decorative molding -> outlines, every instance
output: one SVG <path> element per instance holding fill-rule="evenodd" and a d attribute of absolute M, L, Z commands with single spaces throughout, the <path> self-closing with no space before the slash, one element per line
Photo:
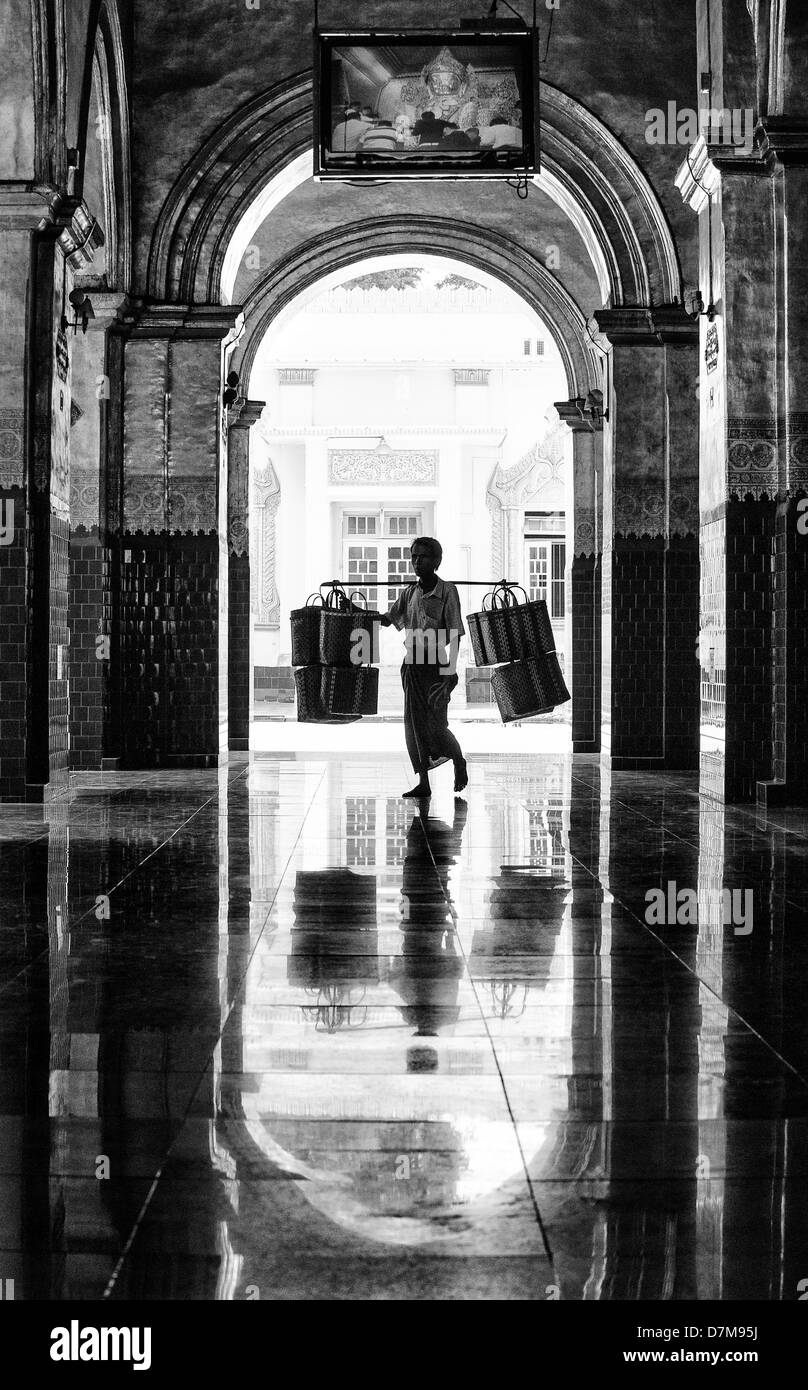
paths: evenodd
<path fill-rule="evenodd" d="M 280 627 L 280 596 L 277 589 L 276 576 L 276 537 L 277 516 L 281 496 L 280 483 L 272 463 L 269 459 L 265 468 L 256 471 L 253 477 L 253 486 L 256 505 L 255 510 L 256 520 L 253 532 L 256 546 L 256 564 L 254 572 L 259 582 L 252 587 L 257 594 L 257 602 L 254 610 L 258 623 L 272 627 Z"/>
<path fill-rule="evenodd" d="M 0 409 L 0 486 L 6 488 L 23 487 L 25 482 L 24 447 L 24 414 L 23 410 Z"/>
<path fill-rule="evenodd" d="M 313 368 L 282 368 L 278 370 L 279 385 L 313 385 L 317 369 Z"/>
<path fill-rule="evenodd" d="M 489 381 L 490 373 L 490 369 L 474 368 L 454 368 L 454 377 L 455 385 L 462 385 L 487 386 Z"/>
<path fill-rule="evenodd" d="M 614 535 L 622 537 L 655 538 L 666 535 L 666 526 L 665 488 L 663 482 L 650 482 L 637 479 L 623 479 L 614 499 Z"/>
<path fill-rule="evenodd" d="M 381 446 L 374 450 L 328 450 L 329 484 L 371 484 L 378 485 L 403 483 L 426 484 L 437 484 L 439 450 L 397 450 Z"/>
<path fill-rule="evenodd" d="M 67 262 L 73 271 L 78 272 L 92 264 L 96 250 L 104 244 L 104 235 L 97 221 L 91 214 L 83 201 L 73 202 L 66 202 L 64 210 L 60 212 L 57 220 L 61 227 L 58 238 L 59 245 Z"/>
<path fill-rule="evenodd" d="M 573 550 L 575 556 L 582 557 L 588 557 L 595 554 L 595 546 L 596 532 L 594 507 L 576 504 Z"/>
<path fill-rule="evenodd" d="M 89 531 L 99 526 L 100 493 L 98 470 L 80 470 L 73 468 L 71 472 L 70 485 L 70 521 L 72 531 L 82 527 Z"/>
<path fill-rule="evenodd" d="M 612 344 L 642 345 L 686 342 L 699 343 L 699 322 L 690 316 L 680 303 L 653 307 L 620 307 L 599 309 L 592 316 L 600 333 Z"/>
<path fill-rule="evenodd" d="M 124 480 L 124 530 L 129 532 L 181 534 L 215 533 L 217 529 L 216 479 L 209 474 L 201 475 L 172 475 L 169 480 L 169 493 L 167 506 L 162 476 L 131 475 Z"/>
<path fill-rule="evenodd" d="M 787 426 L 788 451 L 787 458 L 788 486 L 789 492 L 798 491 L 808 491 L 808 412 L 791 412 L 788 417 Z"/>
<path fill-rule="evenodd" d="M 698 536 L 700 527 L 698 489 L 698 481 L 694 479 L 692 487 L 685 489 L 673 489 L 670 494 L 668 508 L 668 533 L 672 536 Z"/>
<path fill-rule="evenodd" d="M 779 485 L 777 439 L 778 433 L 776 417 L 772 416 L 728 417 L 726 429 L 727 485 L 729 496 L 739 498 L 749 495 L 756 499 L 777 497 Z"/>

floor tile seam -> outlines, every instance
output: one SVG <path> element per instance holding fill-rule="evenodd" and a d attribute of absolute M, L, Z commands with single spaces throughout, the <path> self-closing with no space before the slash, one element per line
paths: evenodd
<path fill-rule="evenodd" d="M 534 1190 L 518 1124 L 511 1102 L 494 1039 L 490 1031 L 478 990 L 470 974 L 468 957 L 457 929 L 457 915 L 453 901 L 442 879 L 425 829 L 421 820 L 421 830 L 441 891 L 453 920 L 454 930 L 463 959 L 467 976 L 470 981 L 483 1025 L 491 1050 L 517 1147 L 536 1222 L 540 1233 L 545 1254 L 550 1264 L 555 1283 L 555 1267 L 553 1254 Z"/>
<path fill-rule="evenodd" d="M 272 901 L 268 906 L 251 952 L 244 966 L 242 977 L 221 1020 L 218 1034 L 186 1105 L 184 1116 L 177 1133 L 170 1143 L 145 1197 L 103 1293 L 102 1297 L 105 1301 L 110 1298 L 130 1252 L 165 1169 L 189 1119 L 194 1118 L 190 1113 L 205 1076 L 210 1068 L 213 1055 L 220 1044 L 230 1018 L 245 987 L 249 968 L 264 934 L 265 925 L 275 899 L 274 894 Z M 308 815 L 324 780 L 326 770 L 324 767 L 302 820 L 295 845 L 299 842 Z"/>
<path fill-rule="evenodd" d="M 114 885 L 108 888 L 104 896 L 110 896 L 125 884 L 133 875 L 137 873 L 157 854 L 199 814 L 218 796 L 218 787 L 207 800 L 194 811 L 142 860 L 135 865 Z M 40 952 L 9 980 L 0 983 L 0 996 L 30 970 L 35 967 L 50 950 L 50 945 Z M 73 921 L 70 920 L 63 925 L 65 934 L 78 929 L 82 923 L 96 910 L 97 896 L 93 903 Z M 233 781 L 244 775 L 244 769 L 242 769 Z"/>
<path fill-rule="evenodd" d="M 644 934 L 656 942 L 694 978 L 713 995 L 716 1000 L 753 1036 L 771 1053 L 808 1089 L 808 1079 L 770 1044 L 747 1019 L 734 1008 L 697 970 L 692 968 L 681 956 L 650 928 L 649 924 L 637 916 L 635 912 L 619 899 L 610 887 L 609 892 L 622 909 L 630 915 Z M 585 869 L 595 881 L 600 882 L 590 869 Z M 577 861 L 582 867 L 586 868 L 581 861 Z"/>

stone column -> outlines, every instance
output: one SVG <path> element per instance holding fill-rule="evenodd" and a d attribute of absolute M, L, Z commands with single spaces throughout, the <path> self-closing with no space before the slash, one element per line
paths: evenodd
<path fill-rule="evenodd" d="M 573 479 L 574 513 L 573 552 L 568 563 L 571 612 L 571 648 L 569 658 L 570 687 L 572 698 L 572 736 L 574 753 L 600 752 L 601 670 L 601 574 L 603 451 L 602 421 L 584 409 L 584 400 L 574 400 L 554 403 L 560 417 L 573 432 Z"/>
<path fill-rule="evenodd" d="M 70 698 L 70 768 L 100 770 L 105 755 L 110 704 L 109 675 L 111 668 L 111 587 L 113 558 L 107 526 L 106 483 L 108 472 L 108 415 L 113 392 L 113 367 L 108 358 L 109 331 L 126 303 L 125 295 L 87 289 L 95 312 L 85 334 L 79 333 L 73 341 L 71 423 L 70 525 L 68 602 Z M 114 390 L 120 388 L 116 375 Z"/>
<path fill-rule="evenodd" d="M 260 418 L 265 401 L 243 400 L 228 411 L 228 518 L 227 523 L 229 586 L 228 632 L 228 718 L 230 751 L 249 751 L 249 736 L 252 669 L 252 627 L 250 613 L 250 523 L 249 508 L 250 486 L 250 448 L 251 428 Z"/>
<path fill-rule="evenodd" d="M 701 318 L 700 447 L 701 597 L 701 732 L 703 787 L 730 801 L 805 798 L 808 744 L 805 732 L 808 558 L 799 525 L 808 476 L 808 416 L 800 411 L 806 377 L 803 305 L 808 285 L 804 234 L 808 144 L 804 132 L 789 132 L 773 119 L 771 133 L 761 132 L 755 152 L 743 156 L 699 139 L 676 179 L 683 197 L 699 217 L 702 289 L 713 301 Z"/>
<path fill-rule="evenodd" d="M 227 757 L 227 453 L 221 401 L 225 349 L 240 327 L 237 307 L 160 305 L 135 311 L 125 325 L 123 351 L 122 508 L 118 618 L 118 702 L 120 758 L 126 767 L 209 767 Z"/>
<path fill-rule="evenodd" d="M 0 382 L 3 398 L 0 414 L 0 752 L 0 799 L 40 801 L 66 788 L 68 763 L 68 634 L 67 620 L 72 333 L 63 326 L 63 315 L 74 316 L 68 301 L 74 273 L 90 263 L 101 234 L 84 205 L 44 187 L 32 193 L 17 185 L 0 185 L 0 310 L 4 326 Z"/>
<path fill-rule="evenodd" d="M 598 311 L 597 326 L 611 345 L 604 431 L 602 623 L 602 748 L 614 769 L 696 767 L 698 746 L 696 616 L 688 607 L 688 585 L 695 585 L 695 533 L 693 468 L 696 402 L 682 404 L 680 393 L 689 372 L 695 380 L 696 326 L 679 305 L 664 309 L 622 308 Z"/>
<path fill-rule="evenodd" d="M 808 791 L 808 731 L 804 717 L 808 700 L 808 408 L 808 324 L 805 317 L 808 298 L 808 132 L 790 118 L 768 118 L 762 152 L 772 179 L 775 217 L 777 324 L 780 372 L 778 383 L 780 444 L 778 449 L 779 481 L 773 556 L 773 678 L 774 738 L 772 777 L 758 782 L 757 797 L 763 804 L 805 802 Z"/>

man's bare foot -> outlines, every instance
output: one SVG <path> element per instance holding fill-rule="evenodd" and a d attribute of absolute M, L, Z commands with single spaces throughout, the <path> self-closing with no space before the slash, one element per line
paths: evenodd
<path fill-rule="evenodd" d="M 455 763 L 455 776 L 454 789 L 455 793 L 462 792 L 468 784 L 467 764 L 464 758 Z"/>
<path fill-rule="evenodd" d="M 415 787 L 408 791 L 406 791 L 401 795 L 405 798 L 424 799 L 431 797 L 431 788 L 429 783 L 419 782 Z"/>

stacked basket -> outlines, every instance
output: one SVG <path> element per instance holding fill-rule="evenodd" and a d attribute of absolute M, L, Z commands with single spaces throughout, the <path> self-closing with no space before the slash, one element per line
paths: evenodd
<path fill-rule="evenodd" d="M 304 607 L 291 611 L 292 663 L 295 667 L 298 722 L 349 723 L 378 711 L 378 668 L 369 663 L 376 648 L 378 614 L 367 610 L 362 594 L 349 597 L 340 584 L 334 581 L 325 597 L 320 593 L 311 596 Z"/>
<path fill-rule="evenodd" d="M 544 600 L 529 600 L 523 589 L 503 581 L 484 598 L 482 612 L 468 615 L 469 632 L 476 664 L 480 666 L 493 666 L 492 687 L 504 724 L 548 712 L 570 699 L 558 661 L 550 619 Z M 518 593 L 524 594 L 524 602 L 518 602 Z"/>

